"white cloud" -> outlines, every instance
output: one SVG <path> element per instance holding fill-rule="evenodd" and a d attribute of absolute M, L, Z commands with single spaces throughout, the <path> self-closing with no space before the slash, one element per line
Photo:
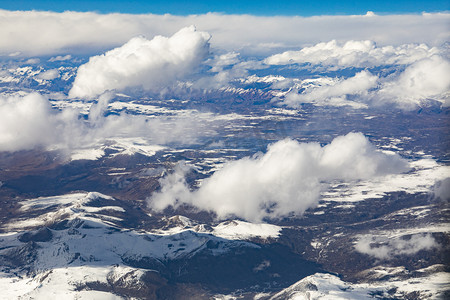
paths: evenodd
<path fill-rule="evenodd" d="M 297 107 L 302 103 L 309 102 L 319 105 L 341 106 L 346 105 L 356 108 L 362 108 L 370 105 L 377 106 L 393 104 L 403 109 L 413 109 L 425 102 L 432 100 L 441 102 L 443 106 L 450 106 L 450 76 L 450 63 L 447 58 L 448 52 L 447 47 L 429 47 L 424 44 L 406 44 L 395 47 L 391 46 L 377 47 L 374 41 L 357 41 L 351 40 L 341 44 L 334 40 L 326 43 L 320 43 L 310 47 L 306 47 L 298 51 L 289 51 L 269 57 L 264 61 L 268 64 L 280 65 L 295 63 L 307 63 L 329 67 L 331 69 L 351 67 L 367 67 L 404 65 L 389 75 L 373 75 L 367 71 L 363 71 L 350 78 L 335 80 L 320 80 L 323 84 L 308 86 L 299 94 L 295 89 L 282 97 L 282 103 L 292 107 Z M 353 96 L 350 100 L 348 96 Z"/>
<path fill-rule="evenodd" d="M 199 136 L 215 134 L 212 125 L 213 124 L 195 116 L 175 117 L 154 117 L 150 118 L 144 115 L 134 115 L 123 113 L 119 115 L 105 115 L 108 105 L 114 94 L 105 94 L 99 97 L 98 101 L 90 107 L 89 119 L 80 118 L 80 112 L 74 109 L 66 108 L 60 110 L 54 109 L 46 98 L 36 93 L 20 96 L 0 96 L 0 143 L 0 151 L 9 151 L 28 150 L 36 148 L 70 150 L 91 148 L 101 146 L 108 140 L 117 140 L 139 138 L 140 144 L 147 143 L 149 145 L 137 145 L 145 148 L 145 146 L 175 142 L 188 144 L 196 142 Z"/>
<path fill-rule="evenodd" d="M 74 111 L 68 110 L 61 113 L 53 109 L 47 99 L 36 93 L 24 96 L 0 97 L 0 134 L 0 151 L 13 151 L 27 149 L 31 149 L 35 147 L 61 143 L 65 138 L 69 139 L 67 132 L 75 133 L 73 129 L 77 128 L 77 115 Z M 74 135 L 72 138 L 77 139 Z M 81 132 L 76 133 L 81 135 Z"/>
<path fill-rule="evenodd" d="M 371 67 L 389 65 L 399 65 L 410 64 L 422 59 L 430 57 L 443 51 L 435 46 L 431 48 L 424 44 L 406 44 L 395 47 L 391 46 L 377 47 L 375 42 L 368 40 L 361 41 L 349 40 L 344 43 L 340 43 L 333 39 L 332 41 L 319 43 L 313 46 L 304 48 L 298 51 L 288 51 L 268 57 L 264 62 L 272 65 L 282 65 L 296 63 L 309 63 L 315 65 L 338 67 L 344 68 L 349 67 Z"/>
<path fill-rule="evenodd" d="M 450 62 L 440 56 L 435 56 L 419 61 L 409 66 L 396 77 L 390 77 L 386 78 L 384 83 L 374 97 L 374 101 L 378 103 L 394 103 L 401 107 L 408 108 L 415 107 L 423 101 L 431 99 L 441 102 L 445 106 L 450 106 Z"/>
<path fill-rule="evenodd" d="M 448 20 L 449 14 L 443 13 L 415 15 L 357 16 L 268 17 L 245 15 L 223 15 L 214 13 L 186 16 L 160 15 L 98 14 L 90 12 L 65 12 L 61 13 L 30 11 L 10 11 L 0 10 L 0 56 L 14 53 L 25 55 L 47 55 L 84 53 L 91 54 L 105 51 L 123 44 L 134 36 L 143 35 L 150 37 L 157 35 L 170 36 L 180 28 L 194 24 L 200 30 L 211 33 L 214 37 L 212 41 L 213 47 L 243 53 L 275 54 L 281 51 L 335 39 L 339 41 L 356 40 L 371 40 L 380 45 L 398 45 L 410 43 L 425 43 L 431 45 L 439 45 L 449 40 Z"/>
<path fill-rule="evenodd" d="M 254 70 L 267 68 L 267 66 L 260 61 L 250 59 L 248 60 L 243 60 L 237 52 L 229 52 L 221 55 L 216 55 L 212 58 L 208 59 L 204 64 L 210 67 L 207 73 L 202 74 L 203 76 L 193 81 L 191 87 L 198 89 L 216 89 L 225 87 L 232 81 L 238 79 L 246 78 L 249 74 L 249 70 Z"/>
<path fill-rule="evenodd" d="M 355 250 L 361 253 L 380 259 L 388 260 L 401 255 L 412 255 L 422 250 L 430 250 L 439 246 L 431 234 L 415 234 L 408 239 L 404 237 L 398 237 L 392 238 L 372 236 L 365 236 L 359 239 L 355 245 Z"/>
<path fill-rule="evenodd" d="M 441 181 L 437 182 L 434 188 L 434 193 L 435 197 L 440 199 L 443 201 L 449 201 L 450 203 L 450 177 L 448 177 Z"/>
<path fill-rule="evenodd" d="M 312 103 L 316 105 L 341 106 L 350 106 L 354 108 L 366 108 L 370 106 L 395 106 L 402 109 L 409 110 L 414 109 L 426 102 L 435 101 L 439 102 L 444 106 L 450 105 L 450 62 L 441 56 L 435 55 L 415 62 L 403 69 L 398 70 L 385 77 L 380 77 L 367 71 L 362 71 L 349 78 L 331 78 L 323 77 L 316 79 L 305 79 L 298 84 L 284 80 L 294 88 L 283 96 L 276 98 L 282 104 L 292 107 L 299 107 L 301 103 Z"/>
<path fill-rule="evenodd" d="M 143 37 L 135 37 L 122 46 L 107 52 L 103 55 L 91 57 L 89 62 L 79 67 L 73 86 L 69 93 L 69 97 L 93 97 L 109 90 L 121 90 L 131 87 L 142 87 L 147 90 L 158 91 L 163 89 L 177 80 L 192 72 L 209 53 L 209 34 L 197 31 L 191 26 L 182 29 L 169 38 L 156 35 L 152 40 L 148 40 Z"/>
<path fill-rule="evenodd" d="M 50 69 L 38 74 L 36 77 L 39 79 L 46 80 L 52 80 L 59 77 L 59 70 L 57 69 Z"/>
<path fill-rule="evenodd" d="M 27 59 L 25 62 L 25 64 L 31 64 L 29 65 L 38 64 L 40 63 L 40 59 L 38 58 L 29 58 L 31 59 Z"/>
<path fill-rule="evenodd" d="M 207 63 L 211 65 L 211 71 L 214 72 L 219 72 L 223 70 L 225 66 L 226 67 L 233 65 L 235 65 L 240 62 L 239 55 L 239 53 L 233 52 L 230 52 L 219 55 L 216 55 L 214 58 L 210 59 Z"/>
<path fill-rule="evenodd" d="M 51 62 L 61 61 L 64 61 L 72 59 L 72 56 L 69 54 L 63 56 L 59 55 L 54 57 L 52 57 L 48 60 Z"/>
<path fill-rule="evenodd" d="M 189 189 L 186 182 L 185 175 L 190 171 L 190 167 L 186 165 L 182 160 L 176 166 L 173 173 L 161 179 L 160 178 L 161 189 L 160 193 L 153 195 L 153 200 L 150 204 L 153 209 L 158 210 L 162 210 L 171 205 L 177 207 L 182 204 L 191 202 L 191 197 Z"/>
<path fill-rule="evenodd" d="M 396 155 L 388 155 L 378 151 L 374 147 L 362 133 L 350 133 L 345 136 L 336 137 L 329 145 L 322 147 L 317 143 L 300 143 L 289 139 L 283 140 L 269 146 L 267 152 L 228 163 L 221 169 L 203 181 L 199 189 L 191 192 L 186 183 L 184 174 L 190 170 L 184 165 L 178 166 L 174 172 L 161 180 L 161 191 L 152 195 L 149 201 L 149 205 L 152 209 L 161 210 L 169 206 L 177 207 L 182 204 L 189 204 L 201 209 L 215 212 L 220 220 L 233 215 L 252 221 L 259 221 L 265 217 L 277 218 L 291 214 L 300 215 L 307 209 L 316 205 L 319 198 L 321 187 L 321 182 L 336 179 L 348 180 L 367 179 L 385 174 L 402 172 L 408 169 L 407 163 Z"/>
<path fill-rule="evenodd" d="M 326 81 L 322 80 L 322 82 L 326 84 L 310 87 L 301 93 L 297 93 L 296 89 L 289 93 L 283 98 L 282 103 L 292 107 L 299 107 L 301 103 L 314 103 L 318 105 L 349 106 L 356 108 L 360 108 L 367 107 L 366 104 L 360 102 L 350 101 L 347 98 L 348 95 L 367 96 L 369 90 L 377 86 L 378 76 L 374 75 L 367 71 L 362 71 L 349 78 Z"/>

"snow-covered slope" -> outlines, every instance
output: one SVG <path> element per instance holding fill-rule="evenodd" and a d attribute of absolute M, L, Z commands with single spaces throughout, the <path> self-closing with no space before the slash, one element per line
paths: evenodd
<path fill-rule="evenodd" d="M 21 297 L 25 299 L 42 299 L 58 297 L 74 297 L 78 299 L 109 299 L 116 297 L 113 292 L 116 287 L 132 289 L 135 293 L 141 289 L 149 292 L 145 280 L 152 276 L 163 282 L 160 272 L 166 272 L 168 262 L 192 258 L 197 255 L 204 257 L 221 255 L 241 249 L 259 249 L 258 245 L 249 242 L 234 240 L 254 237 L 276 237 L 280 229 L 276 226 L 251 224 L 243 222 L 234 222 L 230 224 L 221 224 L 209 230 L 203 224 L 190 228 L 193 223 L 182 215 L 171 221 L 177 226 L 154 233 L 127 228 L 123 216 L 128 213 L 114 198 L 94 192 L 37 198 L 23 201 L 20 208 L 25 217 L 15 219 L 3 226 L 10 232 L 0 235 L 0 286 L 9 291 L 5 296 L 9 299 Z M 90 285 L 95 285 L 97 290 L 90 291 Z M 258 231 L 251 230 L 253 225 Z"/>
<path fill-rule="evenodd" d="M 450 287 L 449 278 L 449 274 L 441 272 L 426 276 L 405 280 L 394 280 L 382 283 L 372 284 L 367 283 L 356 284 L 343 281 L 334 275 L 319 273 L 309 276 L 271 297 L 270 300 L 311 300 L 326 299 L 347 300 L 380 299 L 444 299 L 444 294 Z"/>

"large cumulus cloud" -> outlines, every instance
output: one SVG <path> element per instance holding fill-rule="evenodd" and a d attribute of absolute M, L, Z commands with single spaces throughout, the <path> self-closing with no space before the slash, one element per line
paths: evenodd
<path fill-rule="evenodd" d="M 135 37 L 122 46 L 107 52 L 103 55 L 91 57 L 89 62 L 79 67 L 73 86 L 69 93 L 69 97 L 93 97 L 109 90 L 122 90 L 129 87 L 142 87 L 148 90 L 162 90 L 175 81 L 192 72 L 209 53 L 209 34 L 197 31 L 191 26 L 182 29 L 169 38 L 161 36 L 156 36 L 151 41 L 143 37 Z"/>
<path fill-rule="evenodd" d="M 336 138 L 330 144 L 322 147 L 317 143 L 302 143 L 289 139 L 280 141 L 269 146 L 267 152 L 228 163 L 224 167 L 202 182 L 200 187 L 194 191 L 190 191 L 185 180 L 185 174 L 190 169 L 184 165 L 179 165 L 174 172 L 161 180 L 161 191 L 153 194 L 149 201 L 149 206 L 156 210 L 162 210 L 169 206 L 177 207 L 183 204 L 189 204 L 201 209 L 215 212 L 220 220 L 233 215 L 252 221 L 261 221 L 264 217 L 275 218 L 292 214 L 300 215 L 307 209 L 317 204 L 322 186 L 321 182 L 339 179 L 344 180 L 366 179 L 386 174 L 402 172 L 408 169 L 408 164 L 397 155 L 388 155 L 378 151 L 362 133 L 350 133 Z"/>

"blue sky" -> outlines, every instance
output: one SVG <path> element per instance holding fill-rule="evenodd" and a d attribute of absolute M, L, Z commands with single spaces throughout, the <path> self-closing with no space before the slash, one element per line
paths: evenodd
<path fill-rule="evenodd" d="M 0 8 L 10 10 L 45 10 L 61 12 L 66 10 L 81 11 L 94 11 L 102 13 L 116 12 L 129 13 L 149 13 L 162 14 L 167 13 L 179 15 L 198 14 L 210 12 L 219 12 L 229 14 L 249 14 L 270 16 L 275 15 L 289 15 L 310 16 L 315 15 L 364 14 L 369 10 L 379 14 L 406 13 L 413 13 L 446 11 L 450 10 L 450 0 L 388 0 L 368 1 L 346 0 L 337 1 L 327 0 L 322 1 L 304 0 L 293 1 L 287 0 L 283 1 L 263 0 L 254 1 L 232 0 L 224 1 L 178 0 L 174 1 L 154 0 L 130 0 L 126 1 L 114 0 L 22 0 L 12 1 L 8 0 L 0 0 Z"/>

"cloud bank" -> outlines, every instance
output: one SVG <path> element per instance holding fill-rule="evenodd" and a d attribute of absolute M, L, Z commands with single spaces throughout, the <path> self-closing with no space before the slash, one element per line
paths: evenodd
<path fill-rule="evenodd" d="M 343 42 L 333 41 L 324 42 L 296 51 L 288 51 L 270 56 L 263 61 L 267 64 L 272 65 L 306 64 L 305 68 L 325 67 L 329 70 L 338 70 L 348 68 L 371 68 L 371 71 L 365 70 L 358 73 L 352 77 L 332 78 L 324 78 L 312 81 L 305 80 L 300 87 L 294 88 L 281 99 L 282 103 L 291 107 L 298 107 L 303 103 L 313 103 L 317 105 L 346 106 L 351 106 L 355 108 L 365 108 L 369 106 L 394 105 L 403 109 L 413 109 L 425 102 L 431 100 L 440 102 L 444 106 L 449 106 L 450 78 L 446 74 L 450 73 L 449 51 L 447 46 L 430 47 L 425 44 L 405 44 L 397 46 L 378 46 L 374 41 L 368 40 L 359 41 L 353 40 Z"/>
<path fill-rule="evenodd" d="M 91 57 L 87 63 L 79 67 L 73 86 L 69 93 L 69 97 L 93 97 L 109 90 L 122 90 L 129 87 L 142 87 L 147 90 L 155 91 L 162 90 L 177 80 L 191 73 L 209 53 L 209 34 L 197 31 L 193 26 L 181 29 L 170 38 L 157 36 L 150 40 L 140 37 L 133 38 L 122 46 L 109 51 L 102 55 Z"/>
<path fill-rule="evenodd" d="M 342 68 L 355 67 L 370 67 L 390 65 L 401 65 L 410 64 L 422 59 L 441 53 L 441 49 L 437 47 L 429 47 L 425 44 L 406 44 L 395 47 L 391 46 L 378 47 L 374 41 L 368 40 L 361 41 L 349 40 L 344 43 L 340 43 L 333 39 L 332 41 L 319 43 L 313 46 L 304 48 L 298 51 L 287 51 L 279 54 L 273 55 L 265 59 L 265 63 L 272 65 L 283 65 L 296 63 L 300 64 L 309 63 L 315 65 L 330 66 Z"/>
<path fill-rule="evenodd" d="M 259 154 L 228 163 L 224 167 L 202 182 L 200 187 L 194 191 L 190 191 L 185 179 L 185 174 L 190 170 L 184 163 L 177 167 L 174 172 L 161 180 L 161 191 L 153 194 L 149 201 L 149 205 L 152 209 L 160 211 L 169 206 L 176 208 L 183 204 L 188 204 L 203 210 L 214 211 L 219 219 L 235 216 L 251 221 L 260 221 L 264 218 L 277 218 L 293 214 L 300 215 L 307 209 L 317 204 L 322 186 L 321 182 L 338 179 L 345 180 L 367 179 L 386 174 L 402 172 L 408 170 L 408 164 L 397 155 L 388 155 L 378 151 L 362 133 L 351 133 L 335 138 L 330 144 L 322 147 L 317 143 L 302 143 L 289 139 L 280 141 L 269 146 L 265 154 Z"/>
<path fill-rule="evenodd" d="M 450 106 L 450 77 L 446 74 L 450 74 L 450 62 L 441 56 L 434 55 L 415 62 L 386 76 L 376 75 L 367 70 L 356 73 L 353 77 L 331 78 L 324 77 L 313 80 L 305 80 L 300 84 L 301 90 L 294 88 L 283 97 L 275 99 L 290 107 L 298 107 L 303 103 L 312 103 L 316 105 L 343 106 L 350 106 L 354 108 L 366 108 L 370 106 L 390 106 L 394 105 L 399 108 L 409 110 L 414 109 L 424 102 L 435 101 L 440 102 L 442 106 Z"/>
<path fill-rule="evenodd" d="M 117 115 L 105 115 L 113 95 L 107 93 L 100 96 L 97 102 L 91 105 L 87 119 L 80 117 L 80 112 L 74 109 L 66 108 L 60 110 L 52 108 L 51 103 L 43 96 L 37 93 L 33 93 L 22 96 L 0 96 L 0 141 L 0 151 L 9 151 L 30 150 L 35 148 L 68 150 L 88 148 L 103 145 L 106 140 L 138 138 L 144 142 L 151 144 L 164 144 L 176 142 L 181 143 L 195 143 L 199 136 L 213 134 L 210 121 L 207 126 L 204 120 L 194 117 L 167 117 L 163 116 L 150 118 L 144 115 L 135 115 L 124 113 Z"/>
<path fill-rule="evenodd" d="M 186 16 L 160 15 L 100 14 L 89 12 L 65 12 L 61 13 L 30 11 L 12 11 L 0 10 L 0 56 L 14 54 L 27 56 L 40 55 L 95 54 L 122 45 L 134 36 L 143 35 L 150 37 L 158 35 L 169 36 L 181 28 L 194 24 L 199 30 L 208 32 L 214 36 L 212 43 L 213 47 L 231 51 L 238 51 L 243 54 L 254 53 L 266 55 L 335 39 L 339 41 L 358 40 L 371 40 L 380 45 L 398 45 L 412 43 L 425 43 L 429 45 L 440 45 L 450 39 L 448 27 L 449 13 L 439 13 L 416 15 L 388 15 L 384 16 L 372 15 L 296 17 L 265 17 L 246 15 L 225 15 L 214 13 Z"/>
<path fill-rule="evenodd" d="M 356 242 L 355 250 L 359 252 L 379 259 L 388 260 L 400 255 L 412 255 L 422 250 L 430 250 L 439 246 L 431 234 L 416 234 L 407 239 L 401 237 L 397 238 L 391 238 L 368 236 L 363 237 Z"/>
<path fill-rule="evenodd" d="M 234 88 L 233 84 L 264 67 L 296 63 L 305 64 L 308 70 L 325 69 L 334 71 L 349 67 L 370 68 L 348 77 L 326 79 L 327 83 L 305 89 L 289 85 L 297 78 L 288 78 L 277 86 L 291 87 L 290 91 L 274 92 L 280 102 L 292 107 L 297 107 L 304 103 L 361 108 L 384 105 L 412 109 L 425 102 L 437 101 L 445 106 L 449 106 L 448 47 L 445 43 L 449 40 L 448 22 L 450 14 L 440 13 L 413 15 L 376 15 L 293 17 L 264 17 L 248 15 L 224 15 L 215 13 L 187 16 L 155 15 L 105 14 L 70 12 L 59 13 L 28 11 L 10 11 L 0 10 L 0 56 L 15 55 L 14 60 L 33 55 L 52 55 L 51 61 L 62 61 L 73 58 L 77 54 L 97 54 L 113 48 L 103 55 L 93 56 L 88 63 L 80 67 L 69 97 L 94 97 L 108 90 L 122 90 L 140 86 L 149 91 L 166 93 L 171 86 L 176 95 L 202 94 L 205 89 Z M 201 76 L 186 77 L 193 72 L 200 62 L 204 62 Z M 208 46 L 211 46 L 214 58 L 205 61 Z M 54 71 L 41 75 L 49 80 L 58 74 Z M 199 33 L 185 27 L 193 24 L 199 29 Z M 139 35 L 145 35 L 154 39 L 148 40 Z M 212 36 L 211 40 L 204 32 L 209 32 Z M 185 80 L 179 86 L 173 83 Z"/>

